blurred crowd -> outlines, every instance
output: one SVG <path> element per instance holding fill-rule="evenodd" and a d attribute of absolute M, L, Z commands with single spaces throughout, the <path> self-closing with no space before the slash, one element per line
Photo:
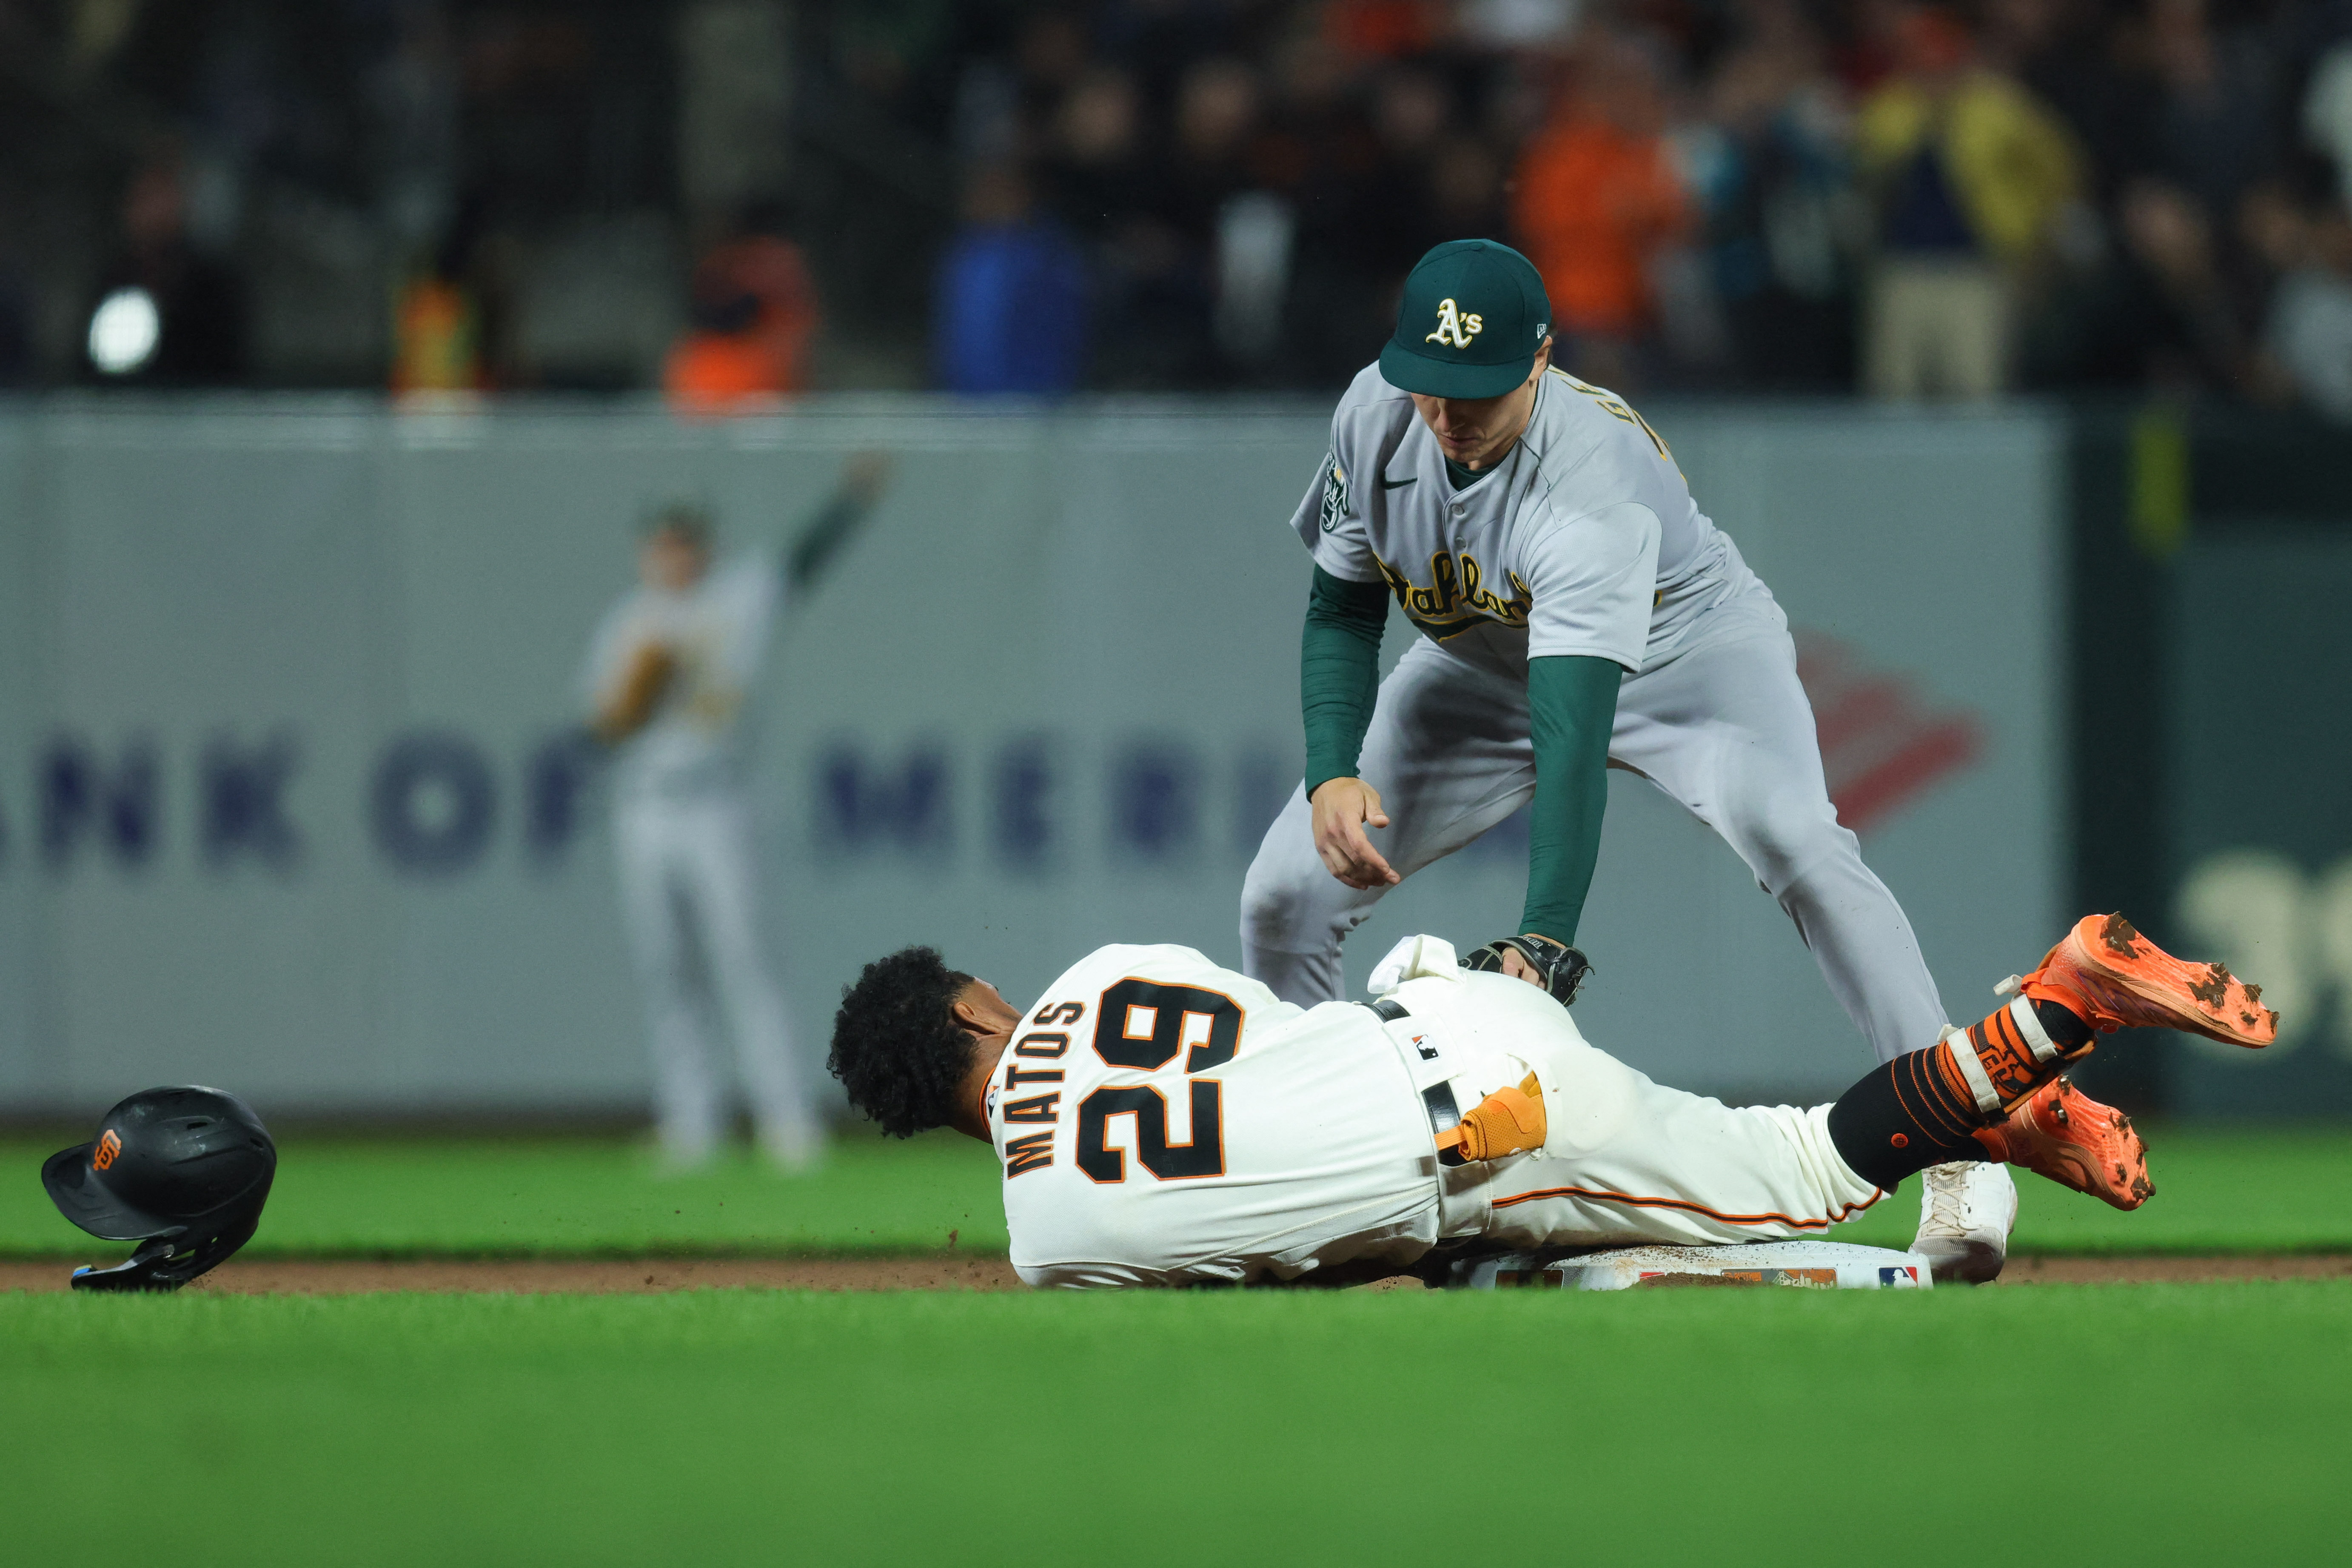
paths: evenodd
<path fill-rule="evenodd" d="M 962 226 L 941 269 L 938 375 L 944 384 L 1336 385 L 1383 336 L 1402 273 L 1427 245 L 1464 234 L 1504 237 L 1528 252 L 1548 280 L 1567 363 L 1609 384 L 1733 390 L 1864 390 L 1882 397 L 1979 396 L 2016 388 L 2165 387 L 2313 405 L 2352 418 L 2352 5 L 2221 6 L 2213 0 L 1989 0 L 1973 6 L 1836 0 L 1339 0 L 1308 5 L 1121 5 L 1036 14 L 960 69 L 950 129 L 968 187 Z"/>
<path fill-rule="evenodd" d="M 145 346 L 136 377 L 200 383 L 387 382 L 407 390 L 662 384 L 681 400 L 720 406 L 826 384 L 1052 395 L 1075 389 L 1331 389 L 1373 356 L 1413 258 L 1442 238 L 1493 235 L 1523 247 L 1547 278 L 1566 364 L 1628 391 L 1859 392 L 1892 399 L 2150 388 L 2352 414 L 2352 0 L 683 0 L 675 5 L 397 0 L 201 5 L 0 1 L 0 376 L 28 382 L 126 374 L 99 362 Z M 332 350 L 282 301 L 306 285 L 282 250 L 366 255 L 367 322 Z M 43 276 L 37 196 L 80 172 L 107 188 L 106 242 L 83 247 L 79 277 Z M 137 132 L 75 164 L 34 144 L 82 134 L 75 96 L 141 105 Z"/>

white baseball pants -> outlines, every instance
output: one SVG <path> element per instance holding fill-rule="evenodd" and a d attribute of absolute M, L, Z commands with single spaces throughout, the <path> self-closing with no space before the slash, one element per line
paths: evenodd
<path fill-rule="evenodd" d="M 1548 1136 L 1539 1151 L 1441 1172 L 1440 1237 L 1477 1236 L 1518 1250 L 1639 1243 L 1719 1244 L 1818 1236 L 1872 1205 L 1882 1192 L 1846 1166 L 1827 1131 L 1828 1106 L 1728 1108 L 1718 1100 L 1664 1087 L 1585 1041 L 1567 1010 L 1525 983 L 1470 974 L 1408 981 L 1391 994 L 1411 1015 L 1385 1026 L 1393 1045 L 1433 1044 L 1461 1074 L 1449 1079 L 1463 1110 L 1476 1101 L 1468 1097 L 1534 1071 L 1544 1091 Z M 1400 1048 L 1411 1073 L 1422 1052 Z"/>
<path fill-rule="evenodd" d="M 1826 789 L 1811 710 L 1797 676 L 1794 647 L 1779 605 L 1759 595 L 1718 608 L 1695 643 L 1670 661 L 1622 680 L 1609 754 L 1611 765 L 1640 773 L 1723 837 L 1795 923 L 1832 992 L 1882 1060 L 1936 1043 L 1948 1020 L 1908 921 L 1891 893 L 1863 861 L 1854 835 L 1839 824 Z M 1379 790 L 1391 826 L 1370 837 L 1403 878 L 1468 844 L 1532 797 L 1535 772 L 1525 684 L 1481 670 L 1419 637 L 1381 685 L 1360 762 L 1360 776 Z M 1388 889 L 1352 889 L 1333 878 L 1316 854 L 1303 784 L 1269 828 L 1244 881 L 1241 924 L 1244 971 L 1301 1006 L 1344 996 L 1340 944 Z"/>
<path fill-rule="evenodd" d="M 719 1142 L 727 1097 L 719 1078 L 710 1036 L 722 1020 L 732 1036 L 744 1089 L 763 1147 L 785 1163 L 801 1163 L 817 1151 L 818 1131 L 794 1063 L 789 1016 L 767 965 L 759 937 L 756 864 L 745 805 L 730 793 L 624 800 L 615 806 L 614 835 L 624 915 L 645 994 L 659 1136 L 666 1156 L 679 1163 L 701 1163 Z"/>

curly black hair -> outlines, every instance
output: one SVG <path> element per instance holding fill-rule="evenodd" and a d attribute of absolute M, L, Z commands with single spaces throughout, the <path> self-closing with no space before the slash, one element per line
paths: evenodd
<path fill-rule="evenodd" d="M 855 984 L 845 987 L 835 1024 L 826 1068 L 843 1085 L 852 1103 L 881 1125 L 887 1133 L 900 1138 L 948 1123 L 973 1058 L 974 1038 L 954 1019 L 951 1004 L 973 977 L 946 967 L 935 948 L 914 945 L 866 964 Z"/>

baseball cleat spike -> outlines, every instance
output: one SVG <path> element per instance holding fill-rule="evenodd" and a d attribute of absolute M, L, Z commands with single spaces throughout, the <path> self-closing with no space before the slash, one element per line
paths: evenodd
<path fill-rule="evenodd" d="M 2279 1014 L 2260 1005 L 2260 986 L 2243 984 L 2221 963 L 2189 963 L 2169 955 L 2139 932 L 2120 914 L 2085 916 L 2046 954 L 2038 969 L 2021 979 L 2021 987 L 2030 999 L 2056 1001 L 2080 1014 L 2101 1034 L 2126 1026 L 2169 1027 L 2248 1048 L 2265 1047 L 2276 1039 Z"/>
<path fill-rule="evenodd" d="M 2001 1122 L 1973 1134 L 1993 1158 L 2033 1171 L 2059 1184 L 2126 1211 L 2137 1208 L 2155 1194 L 2147 1171 L 2146 1146 L 2124 1113 L 2090 1099 L 2063 1076 L 2040 1088 L 2012 1109 Z"/>

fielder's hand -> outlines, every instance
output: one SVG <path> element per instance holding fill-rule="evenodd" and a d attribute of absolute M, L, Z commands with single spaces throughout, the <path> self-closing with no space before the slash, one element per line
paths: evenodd
<path fill-rule="evenodd" d="M 1464 969 L 1498 973 L 1526 981 L 1544 990 L 1564 1006 L 1570 1005 L 1591 967 L 1580 951 L 1533 932 L 1518 936 L 1503 938 L 1473 951 L 1460 961 Z"/>
<path fill-rule="evenodd" d="M 1383 828 L 1390 825 L 1377 791 L 1359 778 L 1332 778 L 1320 784 L 1311 798 L 1313 838 L 1318 856 L 1334 877 L 1351 888 L 1369 889 L 1397 884 L 1402 879 L 1370 844 L 1363 830 L 1366 826 Z"/>

